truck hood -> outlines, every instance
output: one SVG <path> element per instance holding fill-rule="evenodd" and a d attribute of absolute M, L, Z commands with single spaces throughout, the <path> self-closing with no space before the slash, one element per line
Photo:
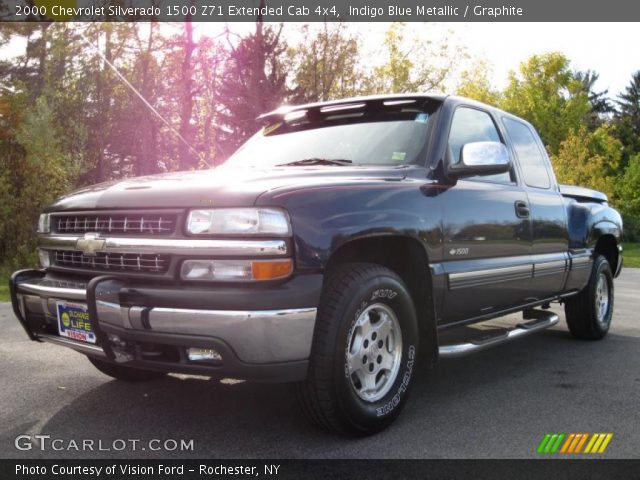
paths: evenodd
<path fill-rule="evenodd" d="M 259 195 L 269 191 L 284 188 L 310 188 L 326 185 L 346 185 L 360 183 L 398 181 L 403 179 L 407 174 L 408 169 L 399 167 L 342 167 L 316 166 L 312 167 L 283 167 L 267 169 L 224 167 L 201 171 L 176 172 L 102 183 L 77 190 L 56 200 L 45 211 L 63 211 L 105 209 L 151 208 L 171 208 L 209 206 L 249 206 L 254 204 Z"/>

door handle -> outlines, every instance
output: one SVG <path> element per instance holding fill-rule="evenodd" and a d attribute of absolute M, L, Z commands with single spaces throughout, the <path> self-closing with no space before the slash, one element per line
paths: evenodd
<path fill-rule="evenodd" d="M 530 211 L 528 205 L 525 201 L 516 201 L 515 204 L 515 208 L 517 217 L 522 218 L 528 218 L 530 214 Z"/>

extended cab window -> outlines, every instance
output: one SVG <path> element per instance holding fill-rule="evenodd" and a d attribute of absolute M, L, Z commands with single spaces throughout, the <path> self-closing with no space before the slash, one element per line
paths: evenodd
<path fill-rule="evenodd" d="M 503 122 L 513 145 L 521 167 L 524 181 L 528 186 L 537 188 L 548 189 L 550 186 L 550 180 L 545 159 L 539 147 L 533 132 L 527 125 L 519 121 L 509 118 L 503 118 Z"/>
<path fill-rule="evenodd" d="M 502 142 L 496 127 L 490 115 L 486 112 L 472 108 L 466 107 L 460 107 L 455 110 L 449 136 L 449 143 L 450 153 L 455 160 L 459 159 L 462 148 L 465 144 L 474 142 L 487 141 Z M 513 182 L 511 171 L 502 174 L 470 177 L 466 180 L 484 181 L 509 184 Z"/>

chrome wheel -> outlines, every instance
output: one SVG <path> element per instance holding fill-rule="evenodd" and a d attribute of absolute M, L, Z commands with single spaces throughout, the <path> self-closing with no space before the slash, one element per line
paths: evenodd
<path fill-rule="evenodd" d="M 402 353 L 402 336 L 399 322 L 395 313 L 390 307 L 381 303 L 368 306 L 358 317 L 350 333 L 346 363 L 352 387 L 359 398 L 368 402 L 375 402 L 386 395 L 394 383 L 398 374 Z"/>
<path fill-rule="evenodd" d="M 595 299 L 595 304 L 597 319 L 600 323 L 606 323 L 606 321 L 610 300 L 610 291 L 608 281 L 606 277 L 603 273 L 600 273 L 596 286 Z"/>

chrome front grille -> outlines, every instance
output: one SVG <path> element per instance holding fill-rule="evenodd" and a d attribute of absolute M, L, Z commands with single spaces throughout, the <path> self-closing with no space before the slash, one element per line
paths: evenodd
<path fill-rule="evenodd" d="M 54 266 L 72 268 L 100 271 L 154 273 L 161 274 L 166 272 L 168 268 L 170 259 L 165 255 L 126 253 L 110 253 L 100 252 L 93 256 L 87 256 L 82 251 L 66 250 L 53 250 L 51 259 Z"/>
<path fill-rule="evenodd" d="M 177 216 L 170 214 L 161 215 L 156 213 L 150 214 L 128 213 L 126 214 L 103 214 L 71 215 L 53 216 L 52 221 L 52 226 L 55 233 L 82 233 L 89 232 L 136 235 L 140 234 L 159 235 L 166 235 L 174 232 Z"/>

